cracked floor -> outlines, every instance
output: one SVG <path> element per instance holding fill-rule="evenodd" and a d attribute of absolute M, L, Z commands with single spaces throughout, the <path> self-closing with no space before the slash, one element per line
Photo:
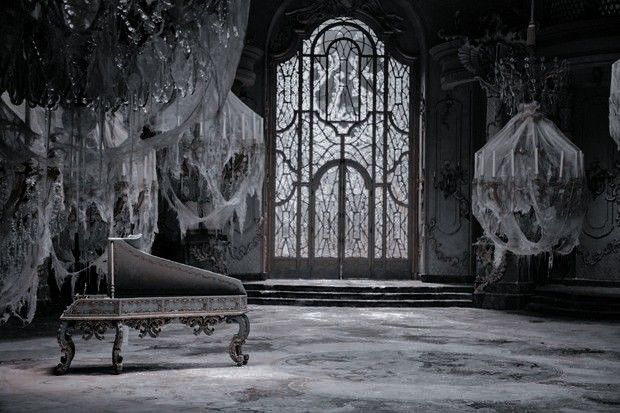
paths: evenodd
<path fill-rule="evenodd" d="M 179 324 L 168 324 L 158 338 L 140 338 L 132 329 L 123 350 L 124 374 L 117 376 L 111 373 L 112 331 L 108 332 L 104 341 L 75 339 L 76 355 L 69 374 L 58 377 L 51 373 L 60 356 L 55 337 L 56 324 L 52 318 L 43 318 L 24 328 L 0 327 L 0 412 L 168 411 L 310 411 L 314 412 L 383 411 L 485 411 L 620 411 L 620 327 L 618 323 L 545 318 L 524 314 L 465 308 L 378 309 L 251 306 L 249 315 L 252 329 L 244 351 L 250 354 L 249 365 L 239 368 L 234 366 L 227 353 L 228 341 L 237 328 L 233 325 L 219 325 L 213 336 L 194 336 L 189 328 Z"/>

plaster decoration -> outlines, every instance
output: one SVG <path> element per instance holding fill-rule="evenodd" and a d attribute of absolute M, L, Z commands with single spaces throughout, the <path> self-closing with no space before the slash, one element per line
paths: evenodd
<path fill-rule="evenodd" d="M 315 22 L 329 19 L 335 16 L 345 15 L 360 11 L 379 19 L 383 29 L 390 32 L 399 33 L 403 31 L 403 18 L 396 14 L 387 12 L 380 0 L 320 0 L 314 1 L 309 5 L 286 12 L 286 15 L 295 19 L 303 25 L 311 24 Z"/>
<path fill-rule="evenodd" d="M 475 289 L 475 293 L 482 293 L 490 286 L 495 284 L 505 275 L 507 262 L 506 261 L 505 256 L 502 256 L 501 261 L 498 266 L 495 260 L 495 246 L 492 240 L 482 235 L 474 245 L 474 249 L 476 258 L 476 277 L 474 283 Z"/>
<path fill-rule="evenodd" d="M 433 218 L 430 222 L 427 233 L 427 239 L 429 243 L 431 248 L 435 255 L 440 261 L 445 263 L 456 269 L 462 268 L 468 262 L 470 254 L 468 250 L 462 252 L 461 256 L 455 255 L 449 255 L 443 251 L 442 247 L 443 245 L 436 237 L 435 233 L 437 224 Z"/>
<path fill-rule="evenodd" d="M 470 209 L 470 199 L 463 193 L 461 188 L 468 185 L 466 173 L 460 163 L 454 164 L 448 161 L 445 161 L 438 175 L 433 177 L 434 188 L 442 192 L 445 200 L 453 196 L 457 200 L 459 207 L 459 215 L 465 219 L 469 219 Z"/>
<path fill-rule="evenodd" d="M 598 251 L 589 251 L 584 248 L 580 248 L 577 250 L 577 254 L 580 255 L 584 263 L 589 267 L 595 266 L 600 263 L 603 259 L 620 253 L 620 240 L 614 239 L 612 241 L 606 244 L 604 248 Z"/>

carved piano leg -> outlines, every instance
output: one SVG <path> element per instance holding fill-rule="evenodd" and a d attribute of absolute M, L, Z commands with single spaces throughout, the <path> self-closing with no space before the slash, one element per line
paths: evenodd
<path fill-rule="evenodd" d="M 119 321 L 116 324 L 116 333 L 114 342 L 113 346 L 112 357 L 113 368 L 115 374 L 119 374 L 122 372 L 123 366 L 122 362 L 123 358 L 121 354 L 123 339 L 123 323 Z"/>
<path fill-rule="evenodd" d="M 62 375 L 68 371 L 75 354 L 75 346 L 72 340 L 71 335 L 72 323 L 68 321 L 62 321 L 57 332 L 57 338 L 62 354 L 60 363 L 55 367 L 55 374 Z"/>
<path fill-rule="evenodd" d="M 244 314 L 241 315 L 231 316 L 226 319 L 227 324 L 228 323 L 236 322 L 239 327 L 238 333 L 234 335 L 229 346 L 229 354 L 233 361 L 239 366 L 246 365 L 250 356 L 242 353 L 242 346 L 245 342 L 250 332 L 250 325 L 248 317 Z"/>

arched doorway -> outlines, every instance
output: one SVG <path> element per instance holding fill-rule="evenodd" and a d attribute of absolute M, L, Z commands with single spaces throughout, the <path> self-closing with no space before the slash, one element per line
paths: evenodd
<path fill-rule="evenodd" d="M 271 130 L 274 180 L 271 191 L 271 273 L 277 276 L 320 278 L 406 278 L 410 277 L 412 216 L 414 208 L 410 185 L 414 154 L 411 136 L 411 71 L 409 66 L 394 59 L 381 40 L 369 26 L 357 19 L 342 17 L 325 20 L 301 42 L 293 56 L 274 65 L 275 104 Z"/>

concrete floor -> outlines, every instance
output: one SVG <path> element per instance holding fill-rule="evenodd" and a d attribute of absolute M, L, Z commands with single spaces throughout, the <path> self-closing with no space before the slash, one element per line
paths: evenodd
<path fill-rule="evenodd" d="M 160 337 L 139 339 L 133 329 L 124 351 L 125 371 L 120 377 L 111 374 L 111 334 L 103 341 L 75 339 L 77 351 L 70 374 L 60 377 L 53 376 L 52 369 L 59 357 L 52 320 L 41 320 L 25 329 L 0 327 L 0 411 L 14 412 L 179 411 L 318 411 L 322 412 L 383 411 L 620 411 L 620 324 L 543 318 L 527 315 L 466 308 L 374 309 L 322 308 L 253 306 L 250 313 L 252 332 L 245 348 L 250 354 L 249 364 L 241 368 L 234 367 L 226 352 L 227 342 L 237 327 L 222 324 L 213 336 L 194 337 L 188 328 L 178 324 L 166 326 Z"/>

